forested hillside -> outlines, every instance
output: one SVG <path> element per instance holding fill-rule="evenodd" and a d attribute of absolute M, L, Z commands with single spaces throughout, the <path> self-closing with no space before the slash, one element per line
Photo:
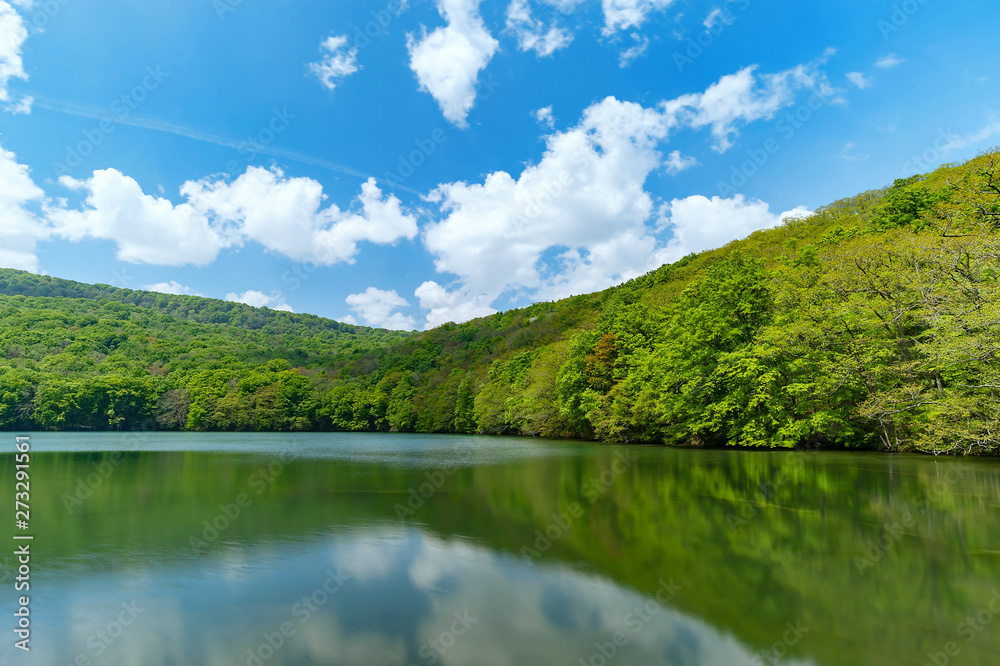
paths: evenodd
<path fill-rule="evenodd" d="M 318 429 L 504 433 L 711 446 L 790 447 L 804 445 L 995 455 L 1000 449 L 1000 376 L 997 353 L 1000 343 L 1000 154 L 995 152 L 826 206 L 813 216 L 680 261 L 605 292 L 540 304 L 418 334 L 391 333 L 219 301 L 89 286 L 12 271 L 0 273 L 0 428 L 155 428 L 203 430 L 297 430 Z"/>

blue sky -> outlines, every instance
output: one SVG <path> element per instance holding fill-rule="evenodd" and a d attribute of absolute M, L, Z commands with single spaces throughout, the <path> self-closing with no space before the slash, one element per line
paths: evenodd
<path fill-rule="evenodd" d="M 226 298 L 378 326 L 419 328 L 608 287 L 692 252 L 714 247 L 839 199 L 1000 145 L 1000 86 L 995 69 L 1000 18 L 987 0 L 807 3 L 773 0 L 556 0 L 360 2 L 193 0 L 153 3 L 106 0 L 0 0 L 0 264 L 82 281 Z"/>

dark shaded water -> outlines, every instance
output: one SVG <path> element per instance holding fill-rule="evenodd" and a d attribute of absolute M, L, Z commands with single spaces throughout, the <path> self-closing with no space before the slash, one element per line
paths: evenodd
<path fill-rule="evenodd" d="M 1000 464 L 994 461 L 829 453 L 695 451 L 523 439 L 397 435 L 39 434 L 32 436 L 31 654 L 15 650 L 12 619 L 0 647 L 2 664 L 255 665 L 518 665 L 726 666 L 744 664 L 1000 664 L 1000 518 Z M 13 526 L 13 434 L 7 435 L 0 482 L 5 525 Z M 1 554 L 5 614 L 15 611 L 13 544 Z"/>

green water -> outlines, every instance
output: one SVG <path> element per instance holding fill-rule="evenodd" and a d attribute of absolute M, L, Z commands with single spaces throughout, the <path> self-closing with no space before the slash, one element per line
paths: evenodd
<path fill-rule="evenodd" d="M 6 545 L 0 553 L 4 614 L 0 663 L 54 666 L 95 664 L 152 666 L 401 665 L 729 666 L 743 664 L 1000 664 L 1000 613 L 1000 589 L 1000 464 L 994 461 L 829 453 L 697 451 L 524 439 L 398 435 L 36 434 L 31 437 L 31 653 L 14 648 L 14 483 L 13 434 L 5 433 L 0 484 Z"/>

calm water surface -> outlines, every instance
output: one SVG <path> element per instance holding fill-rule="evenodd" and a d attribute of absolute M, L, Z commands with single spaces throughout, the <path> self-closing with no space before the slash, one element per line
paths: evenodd
<path fill-rule="evenodd" d="M 995 461 L 830 453 L 697 451 L 522 439 L 399 435 L 37 434 L 32 436 L 31 653 L 15 650 L 10 614 L 0 649 L 0 664 L 174 666 L 410 665 L 725 666 L 751 664 L 865 665 L 870 664 L 1000 665 L 1000 555 L 1000 465 Z M 5 437 L 0 476 L 4 525 L 13 526 L 13 433 Z M 12 545 L 1 553 L 5 614 L 14 610 Z M 12 544 L 10 526 L 0 534 Z"/>

